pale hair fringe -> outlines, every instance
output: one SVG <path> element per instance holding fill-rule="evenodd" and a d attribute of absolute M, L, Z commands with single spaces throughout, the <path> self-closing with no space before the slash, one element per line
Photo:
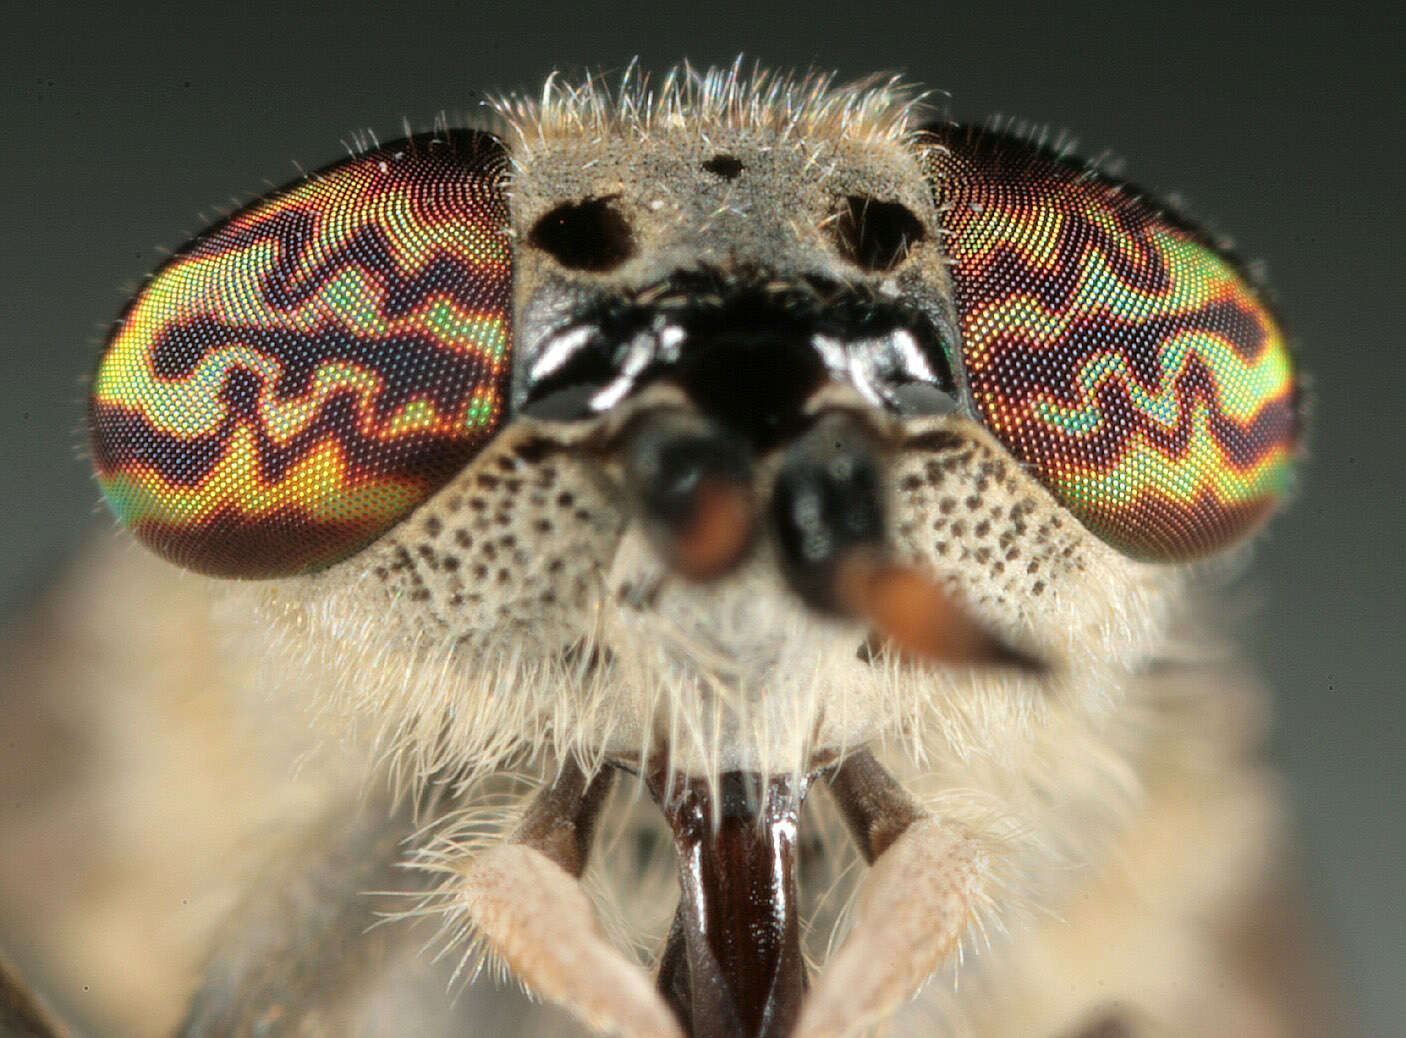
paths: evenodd
<path fill-rule="evenodd" d="M 657 85 L 635 60 L 615 79 L 590 72 L 575 80 L 553 71 L 537 95 L 509 95 L 492 98 L 488 104 L 505 126 L 516 150 L 531 150 L 564 141 L 577 142 L 611 136 L 646 137 L 662 133 L 714 131 L 721 128 L 766 132 L 782 139 L 843 139 L 866 144 L 897 144 L 915 132 L 930 114 L 928 93 L 894 73 L 881 73 L 838 84 L 832 72 L 771 71 L 739 57 L 729 66 L 697 68 L 686 61 L 668 70 Z"/>

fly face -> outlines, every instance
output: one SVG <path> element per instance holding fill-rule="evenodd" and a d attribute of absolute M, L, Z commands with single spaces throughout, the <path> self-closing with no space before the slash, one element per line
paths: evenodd
<path fill-rule="evenodd" d="M 1232 262 L 1157 207 L 1073 163 L 1011 138 L 941 126 L 922 130 L 901 90 L 756 83 L 714 77 L 615 107 L 589 92 L 506 106 L 509 133 L 417 137 L 344 162 L 229 219 L 159 271 L 118 327 L 100 368 L 91 405 L 96 451 L 108 498 L 143 540 L 174 561 L 223 576 L 271 578 L 239 590 L 268 621 L 271 643 L 305 656 L 299 680 L 370 721 L 419 774 L 475 775 L 542 752 L 562 766 L 510 845 L 579 875 L 605 776 L 622 769 L 643 777 L 675 835 L 684 892 L 653 995 L 569 920 L 542 931 L 502 906 L 541 862 L 481 859 L 460 869 L 460 907 L 532 985 L 597 1023 L 650 1033 L 676 1019 L 697 1035 L 814 1030 L 848 996 L 857 1022 L 892 1010 L 958 941 L 988 866 L 980 836 L 917 805 L 867 753 L 885 741 L 912 758 L 985 758 L 1013 777 L 1064 766 L 1041 733 L 1101 716 L 1160 642 L 1187 562 L 1242 537 L 1282 489 L 1295 435 L 1292 377 L 1278 330 Z M 885 917 L 823 976 L 808 1006 L 796 932 L 796 825 L 808 786 L 830 784 L 867 857 L 889 860 L 900 888 L 919 875 L 958 877 L 921 895 L 936 921 L 894 978 L 871 966 Z M 586 965 L 534 960 L 535 949 L 574 940 Z M 570 903 L 563 875 L 533 880 Z"/>
<path fill-rule="evenodd" d="M 336 596 L 334 639 L 352 615 L 371 653 L 419 666 L 410 724 L 434 715 L 431 766 L 471 764 L 508 738 L 535 743 L 552 731 L 562 753 L 668 756 L 690 774 L 746 767 L 803 774 L 823 759 L 882 734 L 914 729 L 931 702 L 912 693 L 913 666 L 882 652 L 886 637 L 902 634 L 956 666 L 925 670 L 946 709 L 990 711 L 987 694 L 1025 702 L 1053 679 L 1038 660 L 1060 661 L 1059 671 L 1135 650 L 1169 574 L 1129 563 L 1088 536 L 980 424 L 965 376 L 942 229 L 922 157 L 895 138 L 825 139 L 779 128 L 719 126 L 519 146 L 509 184 L 515 280 L 511 374 L 500 388 L 505 415 L 495 438 L 411 516 L 354 559 L 279 588 L 301 602 Z M 880 599 L 918 595 L 916 606 L 855 601 L 857 558 L 896 582 Z M 355 653 L 353 682 L 365 696 L 367 669 Z M 1116 640 L 1100 633 L 1121 616 L 1132 618 Z"/>

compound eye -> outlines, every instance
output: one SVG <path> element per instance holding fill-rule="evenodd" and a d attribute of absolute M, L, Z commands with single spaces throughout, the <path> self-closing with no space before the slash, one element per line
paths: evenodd
<path fill-rule="evenodd" d="M 416 136 L 332 165 L 261 199 L 197 237 L 155 273 L 118 321 L 100 359 L 89 401 L 89 423 L 99 482 L 113 511 L 150 549 L 187 568 L 226 577 L 274 577 L 317 570 L 352 555 L 396 523 L 452 477 L 491 438 L 503 419 L 509 374 L 511 271 L 502 146 L 484 133 Z"/>
<path fill-rule="evenodd" d="M 1272 509 L 1289 482 L 1300 426 L 1294 369 L 1281 329 L 1238 265 L 1201 235 L 1123 185 L 1028 142 L 968 127 L 939 128 L 930 158 L 960 319 L 964 362 L 974 402 L 987 426 L 1096 535 L 1134 557 L 1162 561 L 1185 560 L 1217 551 L 1250 532 Z"/>

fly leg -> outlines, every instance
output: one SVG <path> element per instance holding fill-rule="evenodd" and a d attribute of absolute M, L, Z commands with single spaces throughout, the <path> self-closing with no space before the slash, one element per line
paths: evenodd
<path fill-rule="evenodd" d="M 36 994 L 23 981 L 4 956 L 0 954 L 0 1033 L 18 1038 L 59 1038 L 67 1033 L 41 1003 Z"/>
<path fill-rule="evenodd" d="M 554 783 L 537 796 L 512 838 L 468 859 L 458 870 L 450 895 L 490 948 L 505 960 L 515 976 L 542 998 L 563 1006 L 598 1031 L 639 1038 L 681 1038 L 680 1026 L 645 971 L 602 938 L 592 906 L 578 880 L 585 867 L 592 830 L 613 774 L 605 770 L 589 782 L 577 766 L 569 763 Z"/>
<path fill-rule="evenodd" d="M 871 870 L 859 895 L 856 924 L 843 945 L 821 972 L 804 1004 L 795 1034 L 804 1038 L 837 1038 L 881 1022 L 912 998 L 961 939 L 989 868 L 985 847 L 967 827 L 926 814 L 868 752 L 854 753 L 828 774 L 830 787 Z"/>
<path fill-rule="evenodd" d="M 393 811 L 385 799 L 364 800 L 358 794 L 336 799 L 333 808 L 298 834 L 298 846 L 261 874 L 216 940 L 202 978 L 177 1033 L 183 1037 L 336 1029 L 349 997 L 381 969 L 401 930 L 378 924 L 402 906 L 398 897 L 370 892 L 423 893 L 424 883 L 400 866 L 407 843 L 426 820 L 406 804 Z"/>

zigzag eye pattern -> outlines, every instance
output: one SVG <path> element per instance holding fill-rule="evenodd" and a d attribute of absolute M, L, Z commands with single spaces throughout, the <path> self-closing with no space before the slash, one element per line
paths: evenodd
<path fill-rule="evenodd" d="M 1197 234 L 1126 187 L 1014 137 L 961 127 L 938 130 L 931 158 L 963 337 L 963 357 L 976 407 L 991 430 L 1092 532 L 1132 556 L 1166 562 L 1212 553 L 1244 535 L 1266 516 L 1286 487 L 1294 459 L 1299 426 L 1294 372 L 1281 330 L 1238 266 Z"/>
<path fill-rule="evenodd" d="M 511 265 L 501 146 L 485 134 L 413 137 L 332 165 L 247 207 L 195 239 L 154 275 L 119 320 L 99 362 L 89 402 L 90 429 L 100 484 L 112 509 L 150 548 L 183 566 L 219 576 L 268 577 L 311 571 L 348 557 L 394 524 L 460 469 L 494 433 L 503 418 L 509 372 Z"/>

